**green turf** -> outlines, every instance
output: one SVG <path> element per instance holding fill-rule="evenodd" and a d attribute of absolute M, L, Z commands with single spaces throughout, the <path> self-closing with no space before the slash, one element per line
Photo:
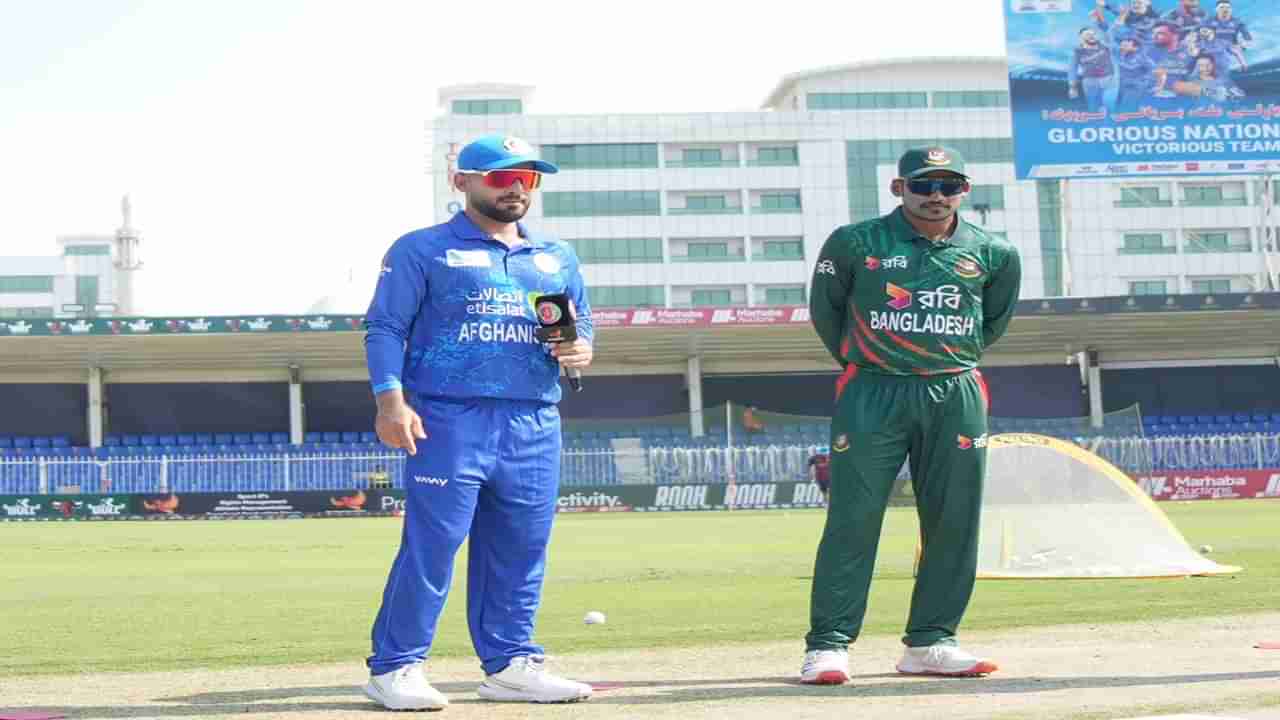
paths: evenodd
<path fill-rule="evenodd" d="M 382 518 L 286 521 L 59 523 L 0 524 L 0 675 L 310 663 L 358 659 L 368 653 L 368 631 L 399 536 L 401 520 Z M 538 636 L 551 652 L 794 639 L 798 649 L 806 627 L 809 578 L 823 515 L 820 511 L 561 515 L 558 519 Z M 1175 580 L 981 581 L 964 627 L 990 629 L 1068 623 L 1103 623 L 1276 610 L 1280 600 L 1280 500 L 1162 504 L 1193 545 L 1212 544 L 1218 560 L 1247 567 L 1238 577 Z M 865 632 L 898 634 L 905 618 L 916 524 L 911 509 L 890 510 Z M 433 653 L 440 655 L 471 655 L 464 617 L 466 573 L 461 571 Z M 584 627 L 582 615 L 593 608 L 609 614 L 606 626 Z"/>

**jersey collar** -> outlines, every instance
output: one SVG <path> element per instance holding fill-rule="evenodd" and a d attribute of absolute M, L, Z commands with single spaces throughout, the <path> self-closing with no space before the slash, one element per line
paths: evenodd
<path fill-rule="evenodd" d="M 911 236 L 914 240 L 918 240 L 926 245 L 936 245 L 940 246 L 968 244 L 974 237 L 968 223 L 956 214 L 956 225 L 950 237 L 936 243 L 922 236 L 907 220 L 903 209 L 900 205 L 895 211 L 888 216 L 888 221 L 895 234 Z"/>
<path fill-rule="evenodd" d="M 454 213 L 448 224 L 452 233 L 458 238 L 464 240 L 472 240 L 490 243 L 497 242 L 474 223 L 465 212 Z M 518 234 L 522 239 L 522 243 L 513 250 L 517 251 L 525 248 L 540 249 L 544 247 L 546 243 L 545 239 L 538 233 L 533 232 L 522 223 L 517 221 Z"/>

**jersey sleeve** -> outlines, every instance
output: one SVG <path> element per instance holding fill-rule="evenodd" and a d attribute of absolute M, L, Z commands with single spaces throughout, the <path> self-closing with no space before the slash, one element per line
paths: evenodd
<path fill-rule="evenodd" d="M 386 254 L 372 301 L 365 318 L 366 331 L 365 342 L 367 365 L 374 394 L 401 388 L 406 344 L 427 294 L 426 269 L 413 251 L 411 239 L 407 236 L 397 241 Z"/>
<path fill-rule="evenodd" d="M 853 287 L 853 264 L 852 249 L 854 237 L 850 225 L 835 230 L 824 244 L 812 275 L 809 307 L 811 320 L 817 334 L 830 353 L 843 368 L 847 363 L 841 345 L 847 334 L 847 321 L 849 316 L 848 299 Z"/>
<path fill-rule="evenodd" d="M 594 345 L 594 325 L 589 300 L 584 281 L 581 274 L 579 258 L 573 248 L 567 243 L 563 243 L 569 263 L 566 291 L 573 303 L 575 324 L 578 336 L 589 343 Z"/>
<path fill-rule="evenodd" d="M 990 276 L 983 289 L 983 348 L 988 347 L 995 343 L 1006 331 L 1015 311 L 1020 289 L 1022 275 L 1020 257 L 1016 248 L 1009 244 L 1002 243 L 995 246 L 995 263 L 997 268 Z"/>

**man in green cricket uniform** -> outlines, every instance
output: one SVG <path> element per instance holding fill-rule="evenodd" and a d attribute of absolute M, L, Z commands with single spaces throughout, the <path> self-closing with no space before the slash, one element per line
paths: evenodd
<path fill-rule="evenodd" d="M 838 684 L 848 681 L 847 646 L 858 638 L 864 616 L 883 518 L 894 479 L 908 457 L 924 545 L 903 643 L 908 647 L 896 667 L 902 673 L 965 676 L 990 674 L 997 666 L 963 651 L 954 636 L 970 598 L 976 574 L 979 521 L 986 457 L 988 395 L 977 365 L 985 348 L 1003 336 L 1014 312 L 1022 271 L 1016 248 L 958 217 L 957 211 L 971 186 L 960 153 L 942 146 L 911 149 L 900 158 L 891 190 L 903 205 L 884 217 L 838 228 L 824 244 L 813 275 L 810 309 L 816 333 L 845 370 L 837 382 L 837 404 L 831 432 L 831 483 L 827 521 L 818 550 L 811 596 L 811 627 L 800 681 L 813 684 Z"/>

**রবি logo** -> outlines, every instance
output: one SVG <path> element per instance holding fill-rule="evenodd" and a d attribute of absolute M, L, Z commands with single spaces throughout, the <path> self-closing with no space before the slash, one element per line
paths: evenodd
<path fill-rule="evenodd" d="M 957 445 L 958 449 L 966 450 L 974 448 L 983 448 L 987 446 L 988 436 L 984 433 L 983 435 L 973 438 L 960 434 L 957 435 Z"/>
<path fill-rule="evenodd" d="M 879 258 L 872 256 L 867 256 L 864 262 L 866 269 L 873 271 L 881 269 L 881 262 Z"/>
<path fill-rule="evenodd" d="M 896 310 L 902 310 L 912 305 L 912 293 L 892 283 L 886 283 L 885 292 L 891 298 L 887 303 L 888 306 Z"/>
<path fill-rule="evenodd" d="M 962 259 L 956 262 L 955 270 L 956 274 L 961 277 L 967 279 L 973 279 L 981 276 L 981 269 L 975 261 L 968 259 Z"/>
<path fill-rule="evenodd" d="M 846 434 L 840 434 L 835 439 L 831 448 L 833 452 L 842 453 L 849 449 L 849 442 Z"/>
<path fill-rule="evenodd" d="M 946 165 L 950 163 L 950 159 L 947 153 L 943 150 L 939 148 L 933 148 L 928 150 L 925 161 L 928 165 Z"/>

